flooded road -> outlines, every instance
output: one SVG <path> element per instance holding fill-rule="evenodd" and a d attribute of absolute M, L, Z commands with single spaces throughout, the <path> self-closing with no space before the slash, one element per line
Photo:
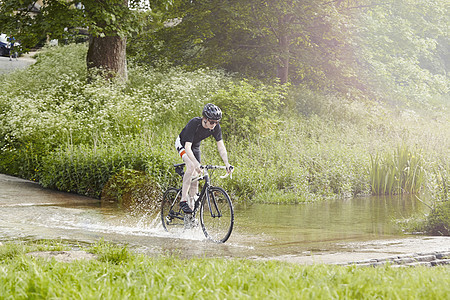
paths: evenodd
<path fill-rule="evenodd" d="M 298 205 L 235 205 L 235 226 L 229 241 L 224 244 L 215 244 L 206 240 L 201 230 L 186 231 L 173 234 L 165 232 L 160 222 L 158 212 L 125 212 L 113 207 L 103 207 L 98 200 L 71 194 L 47 190 L 32 182 L 0 174 L 0 241 L 16 239 L 58 239 L 83 243 L 92 243 L 102 239 L 109 242 L 128 244 L 139 251 L 152 255 L 171 253 L 183 257 L 238 257 L 254 259 L 273 259 L 304 263 L 333 263 L 380 257 L 396 254 L 450 250 L 450 239 L 446 237 L 422 237 L 402 234 L 395 224 L 395 219 L 408 217 L 414 214 L 426 211 L 424 205 L 411 198 L 375 198 L 371 197 Z"/>

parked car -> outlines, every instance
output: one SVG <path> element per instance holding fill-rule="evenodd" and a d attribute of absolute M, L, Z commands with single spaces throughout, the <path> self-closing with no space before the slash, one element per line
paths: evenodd
<path fill-rule="evenodd" d="M 9 51 L 10 53 L 9 49 L 8 44 L 3 42 L 0 42 L 0 56 L 9 56 Z"/>
<path fill-rule="evenodd" d="M 9 41 L 8 43 L 6 34 L 0 34 L 0 56 L 9 56 Z"/>
<path fill-rule="evenodd" d="M 10 54 L 11 45 L 9 37 L 5 34 L 0 34 L 0 55 L 3 56 L 9 56 Z M 14 54 L 13 52 L 14 57 L 20 56 L 21 52 L 21 44 L 14 39 L 12 40 L 15 40 L 14 45 Z"/>

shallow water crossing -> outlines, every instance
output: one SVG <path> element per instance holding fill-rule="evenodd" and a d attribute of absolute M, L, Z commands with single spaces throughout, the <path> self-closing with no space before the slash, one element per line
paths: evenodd
<path fill-rule="evenodd" d="M 413 198 L 368 197 L 298 205 L 235 205 L 235 226 L 229 241 L 224 244 L 215 244 L 205 239 L 201 229 L 182 231 L 173 234 L 165 232 L 162 226 L 158 212 L 125 212 L 113 207 L 103 207 L 98 200 L 71 194 L 47 190 L 32 182 L 0 174 L 0 241 L 10 240 L 18 238 L 33 239 L 57 239 L 87 243 L 92 243 L 102 239 L 116 243 L 128 244 L 132 247 L 147 254 L 154 255 L 171 253 L 183 257 L 238 257 L 256 259 L 275 259 L 303 263 L 328 263 L 352 261 L 370 258 L 377 258 L 395 254 L 450 250 L 450 239 L 446 237 L 426 237 L 406 235 L 401 233 L 395 223 L 397 218 L 406 218 L 414 214 L 426 211 L 426 206 Z"/>

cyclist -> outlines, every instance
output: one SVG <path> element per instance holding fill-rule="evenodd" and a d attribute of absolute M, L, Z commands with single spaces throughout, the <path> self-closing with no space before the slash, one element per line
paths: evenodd
<path fill-rule="evenodd" d="M 183 179 L 182 194 L 180 206 L 184 213 L 188 214 L 192 214 L 192 207 L 190 207 L 190 200 L 198 193 L 198 181 L 191 182 L 191 178 L 202 172 L 201 171 L 200 165 L 201 161 L 200 145 L 201 141 L 210 136 L 213 136 L 217 142 L 218 152 L 226 167 L 227 172 L 231 173 L 233 169 L 229 162 L 226 148 L 223 141 L 221 128 L 219 123 L 222 117 L 222 112 L 220 108 L 214 104 L 208 103 L 203 107 L 202 117 L 196 117 L 190 120 L 176 139 L 175 146 L 186 166 L 186 170 Z"/>

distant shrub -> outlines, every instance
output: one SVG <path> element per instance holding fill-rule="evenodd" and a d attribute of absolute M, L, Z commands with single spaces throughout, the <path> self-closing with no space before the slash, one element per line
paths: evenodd
<path fill-rule="evenodd" d="M 180 126 L 181 123 L 185 123 L 195 116 L 201 116 L 202 109 L 205 104 L 214 101 L 211 97 L 231 79 L 221 71 L 201 70 L 189 72 L 175 67 L 163 70 L 139 66 L 131 66 L 129 74 L 129 82 L 123 92 L 133 100 L 134 105 L 133 109 L 135 114 L 139 115 L 139 121 L 144 124 L 151 123 L 160 126 L 175 125 Z"/>
<path fill-rule="evenodd" d="M 434 235 L 443 235 L 450 236 L 450 169 L 447 161 L 442 161 L 433 168 L 434 172 L 429 172 L 428 177 L 432 177 L 428 179 L 428 190 L 433 200 L 433 206 L 430 212 L 426 218 L 422 223 L 422 225 L 427 233 Z"/>
<path fill-rule="evenodd" d="M 212 98 L 212 101 L 224 111 L 222 122 L 223 126 L 227 128 L 226 136 L 238 136 L 242 138 L 247 138 L 251 135 L 259 134 L 264 136 L 274 130 L 279 119 L 279 114 L 286 92 L 286 87 L 280 86 L 258 85 L 252 85 L 247 81 L 243 80 L 237 83 L 230 82 L 226 88 L 218 90 Z"/>
<path fill-rule="evenodd" d="M 136 146 L 132 148 L 132 140 L 129 145 L 125 145 L 107 146 L 105 145 L 95 148 L 89 145 L 84 145 L 72 146 L 58 149 L 44 159 L 42 169 L 40 173 L 40 183 L 45 187 L 76 193 L 96 198 L 100 197 L 102 189 L 111 177 L 124 168 L 139 170 L 144 171 L 150 174 L 158 181 L 166 181 L 169 167 L 171 162 L 166 161 L 167 158 L 143 147 Z"/>
<path fill-rule="evenodd" d="M 425 229 L 428 234 L 435 235 L 439 235 L 450 236 L 450 201 L 448 200 L 446 201 L 440 202 L 435 205 L 427 217 L 425 224 Z"/>

